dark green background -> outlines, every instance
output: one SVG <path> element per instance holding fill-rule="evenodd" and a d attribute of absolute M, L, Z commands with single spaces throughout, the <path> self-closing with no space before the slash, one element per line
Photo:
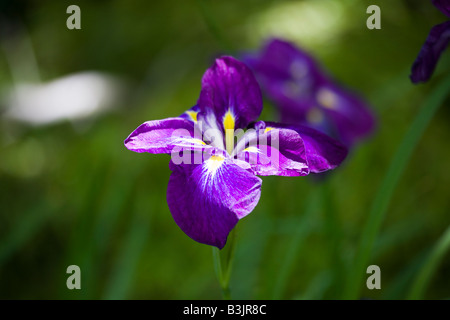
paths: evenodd
<path fill-rule="evenodd" d="M 310 51 L 337 80 L 364 95 L 378 117 L 377 132 L 352 150 L 344 164 L 321 180 L 310 177 L 263 177 L 261 200 L 252 213 L 238 223 L 237 249 L 231 281 L 231 296 L 242 299 L 314 299 L 341 298 L 355 261 L 355 256 L 370 209 L 390 162 L 411 122 L 428 95 L 438 84 L 449 69 L 449 53 L 444 55 L 432 80 L 425 85 L 413 86 L 408 79 L 410 67 L 432 26 L 447 18 L 428 2 L 422 0 L 346 1 L 210 1 L 120 1 L 2 1 L 1 14 L 19 27 L 19 33 L 2 33 L 2 43 L 20 43 L 25 36 L 29 37 L 42 80 L 47 81 L 75 72 L 90 70 L 109 72 L 128 81 L 128 93 L 118 109 L 89 120 L 34 127 L 0 117 L 0 299 L 221 299 L 220 288 L 214 274 L 211 249 L 188 238 L 173 221 L 166 202 L 166 188 L 170 174 L 168 156 L 132 153 L 123 146 L 123 140 L 143 121 L 177 116 L 195 103 L 199 93 L 201 76 L 217 56 L 258 48 L 263 40 L 273 35 L 283 36 Z M 447 101 L 432 121 L 414 152 L 397 187 L 376 240 L 370 262 L 381 267 L 381 290 L 368 290 L 362 282 L 359 298 L 388 299 L 405 299 L 429 253 L 449 224 L 449 114 Z M 432 277 L 423 298 L 442 299 L 450 298 L 450 259 L 446 254 Z M 66 288 L 66 267 L 72 264 L 80 265 L 82 274 L 82 290 L 72 292 Z M 381 7 L 382 30 L 367 30 L 366 7 L 375 3 Z M 0 53 L 0 89 L 5 90 L 13 84 L 12 71 L 3 49 Z M 81 30 L 68 30 L 66 9 L 72 3 L 81 7 Z M 266 101 L 261 120 L 276 120 L 276 110 Z M 21 46 L 17 45 L 17 55 L 20 60 Z"/>

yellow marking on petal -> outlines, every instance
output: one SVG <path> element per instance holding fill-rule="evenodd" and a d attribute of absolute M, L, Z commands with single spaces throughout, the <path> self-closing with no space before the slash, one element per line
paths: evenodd
<path fill-rule="evenodd" d="M 258 153 L 259 151 L 260 150 L 256 147 L 252 146 L 249 147 L 244 149 L 243 151 L 246 152 L 251 152 Z"/>
<path fill-rule="evenodd" d="M 317 95 L 317 99 L 322 106 L 329 109 L 336 109 L 336 107 L 337 97 L 335 93 L 330 90 L 322 88 L 318 91 Z"/>
<path fill-rule="evenodd" d="M 206 167 L 209 172 L 214 174 L 217 170 L 223 163 L 224 162 L 224 158 L 220 156 L 213 155 L 207 160 L 205 162 Z"/>
<path fill-rule="evenodd" d="M 225 135 L 226 149 L 229 154 L 231 154 L 234 148 L 234 134 L 235 122 L 235 118 L 229 109 L 225 114 L 223 118 L 223 124 L 225 132 Z"/>
<path fill-rule="evenodd" d="M 225 114 L 223 118 L 223 122 L 224 128 L 225 130 L 229 129 L 234 130 L 235 126 L 235 119 L 232 113 L 231 113 L 229 109 Z"/>
<path fill-rule="evenodd" d="M 274 129 L 273 127 L 266 127 L 264 131 L 264 133 L 266 133 Z"/>
<path fill-rule="evenodd" d="M 323 113 L 319 108 L 315 107 L 314 107 L 307 113 L 306 117 L 308 122 L 315 124 L 321 123 L 322 122 L 324 118 Z"/>
<path fill-rule="evenodd" d="M 193 143 L 205 145 L 207 144 L 203 141 L 199 139 L 194 138 L 189 141 L 192 141 Z"/>
<path fill-rule="evenodd" d="M 197 123 L 197 116 L 198 112 L 192 111 L 186 111 L 185 113 L 189 115 L 192 120 L 196 123 Z"/>
<path fill-rule="evenodd" d="M 215 155 L 214 155 L 210 157 L 209 160 L 214 161 L 223 161 L 224 159 L 223 157 Z"/>

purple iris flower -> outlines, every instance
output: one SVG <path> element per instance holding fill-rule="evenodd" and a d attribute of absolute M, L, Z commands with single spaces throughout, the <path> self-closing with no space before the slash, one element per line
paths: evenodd
<path fill-rule="evenodd" d="M 337 84 L 321 69 L 313 57 L 291 43 L 280 39 L 271 39 L 259 52 L 246 54 L 243 59 L 254 71 L 263 91 L 279 110 L 282 122 L 298 124 L 305 124 L 321 131 L 338 139 L 349 147 L 372 132 L 375 124 L 374 117 L 365 102 L 355 94 Z"/>
<path fill-rule="evenodd" d="M 254 122 L 261 113 L 263 104 L 260 89 L 250 69 L 243 63 L 231 57 L 220 57 L 205 73 L 202 80 L 202 89 L 196 105 L 178 117 L 145 122 L 129 135 L 125 142 L 126 148 L 135 152 L 164 153 L 171 155 L 170 168 L 172 172 L 167 189 L 167 202 L 172 215 L 178 226 L 191 238 L 201 243 L 223 248 L 229 233 L 238 221 L 250 213 L 259 201 L 262 181 L 257 175 L 303 176 L 332 169 L 339 165 L 346 156 L 347 150 L 341 143 L 313 129 L 305 127 L 295 127 L 262 121 Z"/>
<path fill-rule="evenodd" d="M 450 39 L 450 21 L 447 21 L 437 25 L 432 28 L 415 61 L 413 64 L 410 76 L 411 81 L 416 84 L 422 82 L 426 82 L 432 76 L 441 54 L 446 48 Z M 448 17 L 450 17 L 450 0 L 432 0 L 432 3 Z"/>

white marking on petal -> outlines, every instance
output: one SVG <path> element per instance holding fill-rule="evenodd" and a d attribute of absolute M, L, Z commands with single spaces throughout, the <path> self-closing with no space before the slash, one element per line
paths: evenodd
<path fill-rule="evenodd" d="M 212 185 L 217 183 L 220 179 L 221 168 L 224 163 L 225 159 L 220 156 L 213 155 L 207 160 L 203 163 L 201 177 L 199 182 L 201 186 L 202 192 L 206 192 L 212 189 Z M 214 197 L 214 195 L 208 194 L 208 196 Z M 220 186 L 217 186 L 216 189 L 220 189 Z"/>
<path fill-rule="evenodd" d="M 242 151 L 245 152 L 260 153 L 261 153 L 261 150 L 256 147 L 252 146 L 246 148 Z"/>
<path fill-rule="evenodd" d="M 203 134 L 203 140 L 209 142 L 213 146 L 224 151 L 225 149 L 223 138 L 223 130 L 219 128 L 217 123 L 216 118 L 213 112 L 208 112 L 205 116 L 200 119 L 198 119 L 198 123 L 200 127 Z"/>
<path fill-rule="evenodd" d="M 224 158 L 219 156 L 213 155 L 207 160 L 206 160 L 204 164 L 208 171 L 208 173 L 214 175 L 219 168 L 221 167 L 224 162 L 225 159 Z"/>
<path fill-rule="evenodd" d="M 337 97 L 335 93 L 328 89 L 322 88 L 318 91 L 317 95 L 317 99 L 320 104 L 324 107 L 332 110 L 337 108 L 336 107 Z"/>

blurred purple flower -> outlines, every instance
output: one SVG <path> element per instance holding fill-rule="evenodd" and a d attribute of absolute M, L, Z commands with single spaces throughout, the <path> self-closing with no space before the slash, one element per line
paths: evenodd
<path fill-rule="evenodd" d="M 375 122 L 373 114 L 364 101 L 355 94 L 337 84 L 328 76 L 322 70 L 312 57 L 291 43 L 280 39 L 272 39 L 265 44 L 261 51 L 244 55 L 243 61 L 247 63 L 253 70 L 265 94 L 279 110 L 282 122 L 308 125 L 338 139 L 348 146 L 367 136 L 373 131 Z"/>
<path fill-rule="evenodd" d="M 416 84 L 422 82 L 427 82 L 433 73 L 441 55 L 448 45 L 450 38 L 450 21 L 447 21 L 437 25 L 432 28 L 415 61 L 413 64 L 410 76 L 411 81 Z M 432 0 L 432 3 L 448 17 L 450 17 L 450 0 Z"/>
<path fill-rule="evenodd" d="M 213 66 L 206 71 L 203 77 L 201 93 L 196 105 L 178 117 L 146 122 L 139 126 L 124 142 L 127 149 L 137 152 L 160 153 L 171 154 L 170 168 L 172 172 L 167 189 L 167 200 L 169 208 L 176 223 L 187 235 L 198 242 L 222 248 L 225 244 L 229 233 L 240 219 L 249 214 L 259 202 L 262 181 L 257 175 L 303 176 L 332 169 L 341 163 L 346 156 L 348 150 L 337 141 L 315 130 L 300 126 L 292 127 L 259 121 L 254 123 L 262 111 L 262 99 L 260 89 L 251 71 L 246 65 L 231 57 L 223 57 L 216 60 Z"/>

